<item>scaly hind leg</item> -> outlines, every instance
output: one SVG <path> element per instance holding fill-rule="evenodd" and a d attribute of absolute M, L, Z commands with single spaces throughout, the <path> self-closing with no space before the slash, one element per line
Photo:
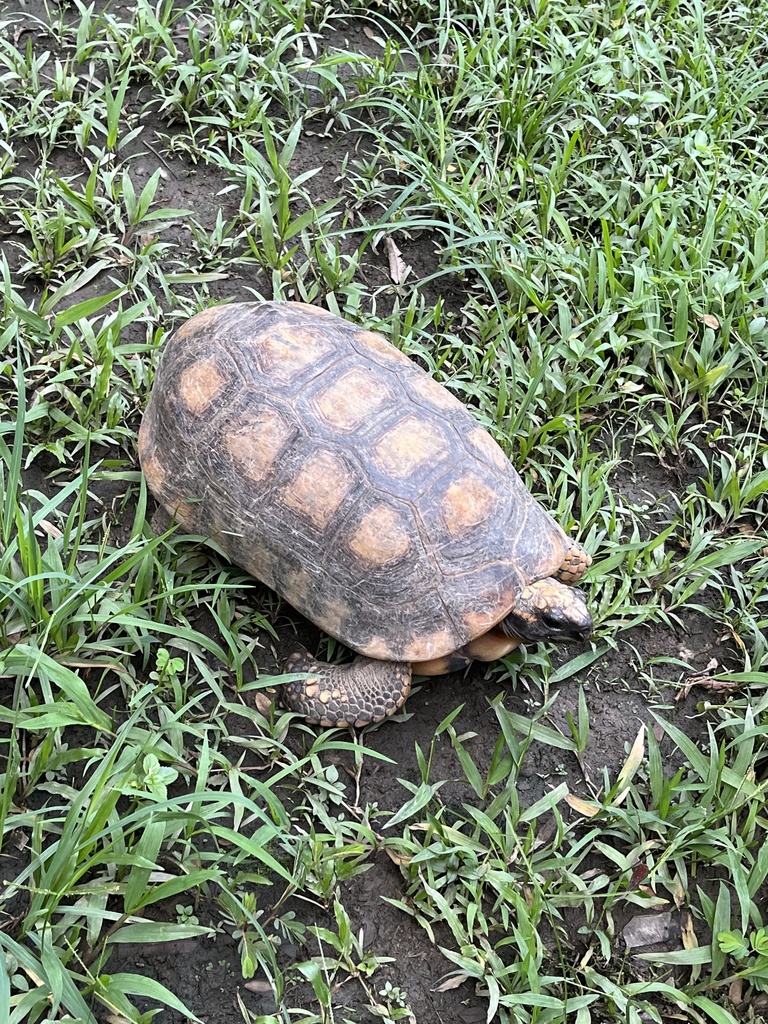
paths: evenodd
<path fill-rule="evenodd" d="M 347 665 L 331 665 L 317 661 L 305 652 L 296 652 L 287 659 L 284 669 L 285 673 L 308 673 L 308 678 L 285 684 L 282 689 L 281 701 L 287 708 L 305 716 L 309 722 L 326 727 L 343 726 L 361 727 L 384 719 L 395 713 L 405 701 L 410 690 L 412 677 L 410 664 L 375 660 L 360 656 Z"/>

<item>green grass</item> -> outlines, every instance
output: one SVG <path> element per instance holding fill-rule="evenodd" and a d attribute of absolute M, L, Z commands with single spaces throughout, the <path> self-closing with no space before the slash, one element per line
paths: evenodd
<path fill-rule="evenodd" d="M 768 757 L 766 522 L 768 511 L 768 262 L 765 215 L 768 203 L 767 3 L 628 3 L 374 2 L 135 3 L 130 10 L 75 2 L 0 22 L 0 218 L 3 243 L 0 336 L 0 666 L 3 773 L 0 1012 L 3 1022 L 148 1022 L 158 1006 L 199 1020 L 168 986 L 110 965 L 114 947 L 226 934 L 236 940 L 242 981 L 261 980 L 275 996 L 274 1012 L 238 1011 L 248 1024 L 349 1020 L 336 991 L 349 978 L 359 993 L 357 1020 L 417 1020 L 410 995 L 390 979 L 388 956 L 364 942 L 345 905 L 349 883 L 387 850 L 404 877 L 397 908 L 445 958 L 444 992 L 469 981 L 501 1024 L 762 1020 L 768 983 L 765 816 Z M 483 742 L 492 753 L 481 770 L 455 711 L 416 750 L 418 776 L 402 777 L 394 811 L 368 798 L 365 781 L 378 755 L 366 737 L 318 734 L 269 703 L 268 647 L 275 634 L 277 603 L 194 539 L 153 533 L 135 438 L 163 339 L 191 313 L 225 296 L 303 299 L 378 328 L 469 405 L 514 460 L 533 492 L 596 556 L 587 584 L 599 625 L 592 651 L 565 662 L 546 649 L 517 652 L 490 670 L 501 685 L 528 696 L 525 716 L 494 700 Z M 644 688 L 647 729 L 604 771 L 593 738 L 601 727 L 589 705 L 616 662 Z M 727 646 L 711 691 L 697 691 L 689 730 L 681 729 L 668 686 L 693 672 L 689 656 L 651 642 L 696 621 Z M 678 951 L 628 956 L 615 920 L 661 907 L 679 912 L 684 934 Z M 467 800 L 447 802 L 435 766 L 446 743 Z M 520 800 L 520 778 L 545 763 L 551 776 L 541 799 Z M 385 239 L 394 240 L 411 272 L 398 284 L 386 272 Z"/>

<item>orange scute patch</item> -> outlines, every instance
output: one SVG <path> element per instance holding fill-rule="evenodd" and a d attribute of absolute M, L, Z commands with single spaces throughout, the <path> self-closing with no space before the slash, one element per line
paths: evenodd
<path fill-rule="evenodd" d="M 392 655 L 392 650 L 391 643 L 385 639 L 380 637 L 374 637 L 366 642 L 362 651 L 367 657 L 382 660 L 388 660 Z"/>
<path fill-rule="evenodd" d="M 180 376 L 178 384 L 179 394 L 183 403 L 194 415 L 199 416 L 206 412 L 213 401 L 229 382 L 213 359 L 202 359 L 187 368 Z"/>
<path fill-rule="evenodd" d="M 190 502 L 180 499 L 175 502 L 171 500 L 164 504 L 172 517 L 186 529 L 192 532 L 195 524 L 195 519 L 194 512 L 196 503 Z"/>
<path fill-rule="evenodd" d="M 222 311 L 223 307 L 217 307 L 213 306 L 201 311 L 188 320 L 177 329 L 174 336 L 174 340 L 183 340 L 192 335 L 209 326 L 212 321 L 218 318 Z"/>
<path fill-rule="evenodd" d="M 503 471 L 508 470 L 510 465 L 506 456 L 501 448 L 486 430 L 479 426 L 471 431 L 468 436 L 470 441 L 478 452 L 499 469 Z"/>
<path fill-rule="evenodd" d="M 393 397 L 390 391 L 377 380 L 375 374 L 359 368 L 353 368 L 338 379 L 315 399 L 315 405 L 320 418 L 335 430 L 348 431 L 355 430 L 384 405 L 392 402 Z"/>
<path fill-rule="evenodd" d="M 495 492 L 483 482 L 470 474 L 449 485 L 443 496 L 441 508 L 444 522 L 451 536 L 457 536 L 485 521 L 493 508 L 496 499 Z"/>
<path fill-rule="evenodd" d="M 434 424 L 422 422 L 414 416 L 408 416 L 382 436 L 375 447 L 376 458 L 381 467 L 392 476 L 403 479 L 409 476 L 422 465 L 442 454 L 446 448 L 446 439 L 440 428 Z"/>
<path fill-rule="evenodd" d="M 284 573 L 281 582 L 281 591 L 290 604 L 299 609 L 306 609 L 310 588 L 311 577 L 306 572 L 299 568 L 293 568 Z"/>
<path fill-rule="evenodd" d="M 319 316 L 337 320 L 339 319 L 327 309 L 309 303 L 297 302 L 286 303 L 287 308 L 291 310 L 300 310 L 306 314 L 314 316 Z"/>
<path fill-rule="evenodd" d="M 409 661 L 424 661 L 434 658 L 440 657 L 453 651 L 457 647 L 456 635 L 448 629 L 443 629 L 431 634 L 418 637 L 410 644 L 405 647 L 402 654 L 402 660 Z"/>
<path fill-rule="evenodd" d="M 466 653 L 473 659 L 485 662 L 495 661 L 505 656 L 520 645 L 519 639 L 506 637 L 500 629 L 492 629 L 474 639 L 466 648 Z"/>
<path fill-rule="evenodd" d="M 506 595 L 502 595 L 502 600 L 496 603 L 485 611 L 474 609 L 464 614 L 464 621 L 467 633 L 471 637 L 477 637 L 495 626 L 501 616 L 507 613 L 512 606 L 512 598 L 511 593 L 506 601 Z"/>
<path fill-rule="evenodd" d="M 270 587 L 274 587 L 276 578 L 275 573 L 275 564 L 269 552 L 264 549 L 258 549 L 249 551 L 248 557 L 242 559 L 243 566 L 250 574 Z M 221 545 L 226 549 L 226 545 Z"/>
<path fill-rule="evenodd" d="M 449 391 L 432 378 L 426 375 L 419 374 L 409 380 L 409 387 L 417 397 L 427 402 L 434 407 L 441 409 L 452 409 L 458 411 L 466 412 L 465 406 Z"/>
<path fill-rule="evenodd" d="M 363 346 L 373 353 L 391 360 L 393 364 L 406 364 L 412 367 L 414 364 L 404 354 L 377 332 L 361 330 L 355 336 L 355 340 L 358 346 Z"/>
<path fill-rule="evenodd" d="M 139 448 L 141 467 L 150 489 L 156 495 L 162 491 L 167 474 L 164 466 L 157 457 L 155 450 L 147 444 L 144 433 L 140 431 L 139 440 Z"/>
<path fill-rule="evenodd" d="M 323 530 L 352 488 L 354 482 L 346 463 L 333 453 L 328 451 L 322 451 L 309 457 L 301 467 L 291 484 L 284 489 L 283 499 L 286 505 L 319 530 Z"/>
<path fill-rule="evenodd" d="M 226 446 L 239 472 L 249 480 L 258 483 L 270 474 L 276 461 L 284 450 L 293 433 L 293 427 L 278 411 L 264 408 L 254 416 L 250 416 L 239 425 L 232 424 L 226 436 Z"/>
<path fill-rule="evenodd" d="M 328 599 L 320 605 L 315 614 L 317 615 L 317 624 L 324 630 L 332 636 L 340 634 L 343 630 L 344 624 L 349 616 L 350 610 L 348 606 L 342 601 L 334 599 Z"/>
<path fill-rule="evenodd" d="M 354 554 L 372 565 L 380 566 L 394 561 L 405 555 L 410 546 L 407 524 L 397 511 L 387 506 L 382 506 L 373 509 L 365 515 L 350 539 L 349 545 Z"/>
<path fill-rule="evenodd" d="M 281 382 L 287 383 L 309 366 L 319 360 L 333 348 L 332 340 L 315 330 L 287 325 L 282 325 L 274 328 L 260 343 L 266 371 Z"/>

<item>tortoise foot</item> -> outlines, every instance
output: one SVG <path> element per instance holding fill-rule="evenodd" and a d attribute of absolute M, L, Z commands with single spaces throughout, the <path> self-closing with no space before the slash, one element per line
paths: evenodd
<path fill-rule="evenodd" d="M 361 727 L 380 721 L 393 714 L 402 706 L 409 693 L 411 684 L 411 666 L 407 663 L 374 660 L 360 656 L 348 665 L 331 665 L 317 661 L 305 652 L 296 652 L 287 659 L 284 669 L 286 673 L 308 673 L 307 678 L 285 684 L 282 690 L 282 703 L 289 709 L 305 716 L 309 722 L 327 727 Z"/>

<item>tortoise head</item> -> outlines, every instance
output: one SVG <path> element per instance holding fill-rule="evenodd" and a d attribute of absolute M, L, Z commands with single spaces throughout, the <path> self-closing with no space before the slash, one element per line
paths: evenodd
<path fill-rule="evenodd" d="M 524 588 L 514 608 L 499 625 L 503 632 L 508 636 L 531 642 L 551 640 L 586 641 L 593 631 L 593 622 L 583 591 L 548 577 Z"/>

